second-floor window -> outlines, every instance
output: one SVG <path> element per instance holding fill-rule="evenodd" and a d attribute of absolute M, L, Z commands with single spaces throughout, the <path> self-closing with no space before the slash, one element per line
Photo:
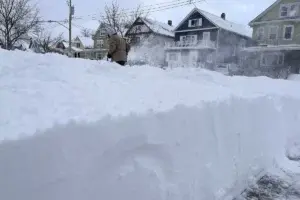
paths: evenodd
<path fill-rule="evenodd" d="M 97 40 L 96 46 L 99 48 L 103 48 L 104 46 L 104 41 L 102 40 Z"/>
<path fill-rule="evenodd" d="M 189 27 L 198 27 L 202 26 L 202 18 L 197 18 L 199 19 L 193 19 L 189 20 L 188 28 Z"/>
<path fill-rule="evenodd" d="M 284 34 L 284 40 L 292 40 L 293 37 L 294 27 L 293 25 L 285 25 L 284 27 L 284 31 L 283 36 Z"/>
<path fill-rule="evenodd" d="M 263 40 L 264 36 L 264 27 L 259 27 L 257 30 L 256 34 L 257 40 Z"/>
<path fill-rule="evenodd" d="M 277 38 L 278 30 L 278 27 L 276 26 L 270 26 L 269 29 L 269 38 L 267 39 L 272 40 L 278 39 Z"/>

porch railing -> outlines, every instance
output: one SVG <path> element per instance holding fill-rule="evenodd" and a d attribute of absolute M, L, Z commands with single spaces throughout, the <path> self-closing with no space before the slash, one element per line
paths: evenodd
<path fill-rule="evenodd" d="M 178 41 L 170 43 L 166 45 L 166 48 L 216 48 L 216 42 L 209 40 L 199 40 L 195 41 Z"/>

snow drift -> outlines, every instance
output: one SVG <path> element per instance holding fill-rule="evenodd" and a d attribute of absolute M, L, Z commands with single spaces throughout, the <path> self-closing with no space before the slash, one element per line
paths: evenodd
<path fill-rule="evenodd" d="M 58 55 L 39 55 L 21 52 L 9 52 L 0 50 L 0 59 L 5 61 L 0 65 L 0 121 L 2 142 L 0 148 L 0 197 L 11 200 L 26 199 L 36 200 L 43 199 L 72 200 L 91 199 L 161 199 L 167 200 L 186 199 L 221 199 L 240 191 L 247 180 L 262 170 L 267 170 L 275 163 L 285 160 L 285 145 L 289 137 L 299 134 L 300 110 L 298 89 L 300 84 L 294 81 L 274 80 L 262 77 L 254 78 L 228 77 L 212 72 L 196 69 L 161 70 L 150 66 L 124 68 L 115 64 L 77 59 L 71 59 Z"/>

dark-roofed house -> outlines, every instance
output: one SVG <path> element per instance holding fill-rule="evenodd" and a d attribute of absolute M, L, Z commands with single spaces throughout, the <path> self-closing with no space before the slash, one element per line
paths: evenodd
<path fill-rule="evenodd" d="M 129 38 L 130 42 L 133 46 L 138 44 L 145 39 L 149 38 L 151 35 L 151 41 L 153 44 L 158 43 L 167 43 L 173 41 L 174 37 L 174 31 L 173 33 L 174 28 L 171 21 L 169 19 L 168 24 L 167 24 L 153 20 L 152 19 L 139 17 L 135 21 L 129 28 L 125 34 L 125 37 Z"/>
<path fill-rule="evenodd" d="M 246 26 L 234 23 L 227 20 L 224 12 L 219 16 L 210 13 L 196 8 L 194 8 L 178 25 L 174 30 L 175 34 L 175 41 L 166 47 L 166 60 L 169 67 L 202 67 L 214 70 L 222 69 L 223 67 L 227 68 L 228 64 L 237 64 L 239 51 L 240 49 L 252 44 L 251 34 L 251 30 L 246 28 Z"/>
<path fill-rule="evenodd" d="M 150 64 L 156 66 L 162 67 L 166 65 L 165 60 L 165 53 L 164 46 L 174 41 L 174 31 L 173 33 L 174 28 L 172 25 L 172 21 L 170 20 L 166 24 L 152 19 L 139 17 L 134 22 L 128 29 L 125 34 L 125 36 L 131 44 L 131 50 L 129 54 L 129 63 L 134 64 Z"/>

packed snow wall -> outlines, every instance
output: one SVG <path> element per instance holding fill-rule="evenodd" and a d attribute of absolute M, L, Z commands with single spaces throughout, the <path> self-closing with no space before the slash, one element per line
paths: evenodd
<path fill-rule="evenodd" d="M 299 118 L 300 109 L 299 82 L 274 80 L 263 77 L 252 78 L 238 77 L 227 77 L 217 73 L 199 69 L 189 69 L 163 70 L 149 66 L 121 67 L 114 63 L 69 58 L 53 54 L 40 55 L 16 51 L 4 51 L 0 50 L 0 199 L 9 200 L 48 200 L 131 199 L 180 200 L 185 199 L 222 200 L 240 190 L 248 179 L 285 157 L 285 145 L 291 141 L 288 135 L 299 136 Z M 294 149 L 290 149 L 290 154 L 294 154 Z"/>
<path fill-rule="evenodd" d="M 178 106 L 168 111 L 157 113 L 153 111 L 140 115 L 133 115 L 121 117 L 106 117 L 94 123 L 87 123 L 71 122 L 65 125 L 57 125 L 45 131 L 41 131 L 33 136 L 19 140 L 3 142 L 0 146 L 0 191 L 1 199 L 17 200 L 21 199 L 40 200 L 61 200 L 70 199 L 74 200 L 91 199 L 212 199 L 224 199 L 224 195 L 228 189 L 242 187 L 242 183 L 237 180 L 246 180 L 249 176 L 254 175 L 262 169 L 270 167 L 277 156 L 282 156 L 287 132 L 294 132 L 300 121 L 297 112 L 299 106 L 296 100 L 285 98 L 273 98 L 267 96 L 251 99 L 234 98 L 221 102 L 204 102 L 198 106 L 190 107 Z"/>

